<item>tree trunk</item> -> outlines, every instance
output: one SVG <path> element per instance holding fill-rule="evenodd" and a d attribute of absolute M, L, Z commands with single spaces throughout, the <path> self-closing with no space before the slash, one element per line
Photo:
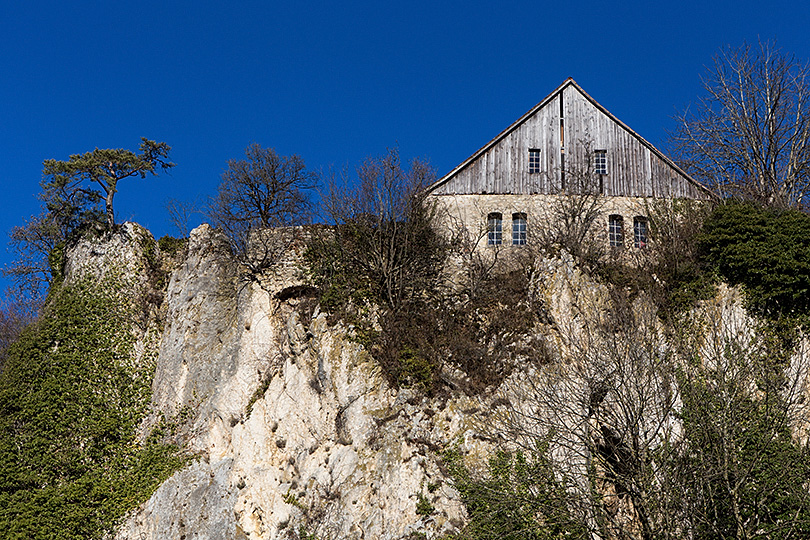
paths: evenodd
<path fill-rule="evenodd" d="M 107 192 L 105 199 L 105 204 L 107 220 L 108 229 L 112 231 L 115 225 L 114 219 L 113 204 L 114 189 Z"/>

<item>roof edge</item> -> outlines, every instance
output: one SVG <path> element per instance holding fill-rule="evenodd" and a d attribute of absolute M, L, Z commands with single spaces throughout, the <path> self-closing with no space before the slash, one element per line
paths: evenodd
<path fill-rule="evenodd" d="M 427 188 L 426 192 L 428 194 L 448 181 L 454 176 L 482 154 L 499 142 L 518 127 L 538 110 L 543 107 L 568 85 L 573 84 L 580 88 L 570 76 L 566 80 L 537 104 L 511 124 L 460 164 Z"/>
<path fill-rule="evenodd" d="M 585 91 L 572 77 L 568 77 L 565 81 L 543 99 L 460 164 L 427 188 L 426 193 L 428 194 L 449 181 L 454 176 L 516 129 L 531 116 L 550 101 L 568 86 L 573 86 L 595 107 L 627 131 L 641 143 L 697 188 L 712 197 L 718 197 L 713 191 L 694 179 L 673 161 L 656 147 L 650 143 L 609 111 Z"/>
<path fill-rule="evenodd" d="M 574 86 L 589 102 L 628 132 L 646 147 L 680 174 L 689 182 L 699 189 L 712 196 L 717 195 L 707 187 L 694 179 L 671 159 L 652 144 L 645 139 L 617 117 L 611 113 L 591 96 L 579 85 L 572 79 L 569 78 Z"/>

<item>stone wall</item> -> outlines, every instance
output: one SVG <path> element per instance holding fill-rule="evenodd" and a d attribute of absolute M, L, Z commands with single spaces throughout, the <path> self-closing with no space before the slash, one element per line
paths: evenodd
<path fill-rule="evenodd" d="M 635 217 L 648 217 L 653 200 L 641 198 L 581 196 L 539 195 L 513 195 L 476 194 L 472 195 L 432 195 L 439 207 L 445 230 L 451 232 L 464 228 L 472 238 L 480 240 L 479 245 L 486 246 L 487 215 L 495 211 L 503 216 L 503 247 L 510 247 L 512 235 L 512 214 L 517 213 L 524 213 L 527 219 L 527 240 L 529 245 L 537 244 L 549 227 L 559 226 L 561 212 L 565 212 L 574 204 L 586 204 L 596 210 L 598 217 L 593 227 L 594 239 L 608 245 L 608 219 L 610 215 L 617 214 L 623 216 L 624 226 L 625 246 L 633 246 L 633 225 Z"/>

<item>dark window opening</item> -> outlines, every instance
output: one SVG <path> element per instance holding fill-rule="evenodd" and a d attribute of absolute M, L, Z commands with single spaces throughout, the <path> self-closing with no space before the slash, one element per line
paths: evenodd
<path fill-rule="evenodd" d="M 648 241 L 648 222 L 647 218 L 640 216 L 634 217 L 634 246 L 637 248 L 646 248 Z"/>
<path fill-rule="evenodd" d="M 612 247 L 623 247 L 623 218 L 619 215 L 609 215 L 609 245 Z"/>
<path fill-rule="evenodd" d="M 514 213 L 512 216 L 512 245 L 525 245 L 527 242 L 527 221 L 525 213 Z"/>
<path fill-rule="evenodd" d="M 487 218 L 488 245 L 498 245 L 502 244 L 502 215 L 499 213 L 490 213 Z"/>

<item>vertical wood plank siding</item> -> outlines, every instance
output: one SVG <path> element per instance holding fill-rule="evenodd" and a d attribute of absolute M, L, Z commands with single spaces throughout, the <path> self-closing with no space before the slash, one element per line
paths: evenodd
<path fill-rule="evenodd" d="M 644 197 L 675 197 L 701 199 L 707 198 L 706 194 L 663 158 L 647 143 L 604 111 L 573 83 L 565 85 L 532 114 L 510 128 L 479 152 L 477 156 L 432 190 L 435 195 L 462 194 L 557 194 L 561 188 L 560 104 L 558 100 L 563 99 L 566 179 L 571 187 L 575 181 L 599 182 L 594 172 L 593 153 L 597 150 L 606 150 L 607 174 L 602 178 L 605 196 Z M 541 173 L 530 174 L 528 167 L 529 149 L 540 149 Z"/>
<path fill-rule="evenodd" d="M 560 151 L 559 138 L 559 97 L 555 97 L 549 103 L 508 133 L 496 144 L 487 149 L 465 167 L 457 172 L 449 181 L 437 187 L 432 193 L 439 195 L 444 194 L 480 193 L 519 194 L 546 193 L 556 192 L 559 188 Z M 528 167 L 528 149 L 540 149 L 541 173 L 529 174 Z"/>

